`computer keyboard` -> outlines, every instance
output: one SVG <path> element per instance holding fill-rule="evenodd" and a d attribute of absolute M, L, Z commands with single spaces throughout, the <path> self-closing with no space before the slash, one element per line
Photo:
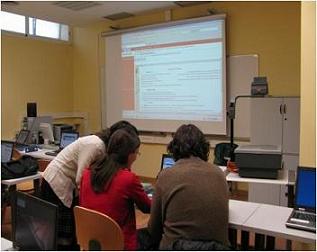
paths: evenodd
<path fill-rule="evenodd" d="M 297 219 L 306 220 L 310 222 L 316 222 L 316 215 L 307 213 L 296 212 L 293 217 L 293 218 Z"/>

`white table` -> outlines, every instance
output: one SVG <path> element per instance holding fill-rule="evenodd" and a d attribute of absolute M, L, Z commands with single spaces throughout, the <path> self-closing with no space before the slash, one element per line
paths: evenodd
<path fill-rule="evenodd" d="M 40 149 L 37 151 L 25 153 L 24 151 L 19 153 L 23 154 L 21 155 L 26 155 L 31 156 L 38 159 L 52 160 L 56 157 L 54 156 L 47 155 L 44 153 L 48 152 L 52 152 L 52 150 L 50 149 Z"/>
<path fill-rule="evenodd" d="M 39 195 L 40 191 L 40 182 L 41 176 L 42 178 L 41 172 L 37 172 L 37 174 L 23 177 L 14 179 L 2 180 L 1 179 L 1 184 L 6 185 L 8 186 L 9 194 L 10 198 L 12 198 L 13 194 L 16 190 L 16 185 L 21 183 L 29 181 L 33 181 L 34 191 L 35 191 L 35 195 Z"/>
<path fill-rule="evenodd" d="M 285 224 L 293 209 L 285 207 L 265 204 L 261 204 L 252 215 L 247 220 L 243 225 L 243 229 L 247 231 L 251 231 L 257 233 L 269 236 L 278 237 L 284 238 L 289 240 L 293 240 L 305 243 L 316 243 L 316 233 L 309 232 L 286 227 Z"/>
<path fill-rule="evenodd" d="M 294 185 L 295 183 L 294 181 L 290 181 L 288 178 L 288 171 L 286 170 L 281 170 L 279 173 L 278 178 L 276 179 L 268 179 L 256 178 L 252 178 L 240 177 L 238 173 L 229 172 L 227 176 L 226 175 L 226 180 L 232 182 L 237 182 L 256 183 L 268 184 L 283 185 Z"/>
<path fill-rule="evenodd" d="M 229 200 L 229 227 L 237 229 L 241 229 L 244 223 L 248 220 L 261 204 L 257 203 L 243 201 L 233 200 Z"/>
<path fill-rule="evenodd" d="M 293 207 L 294 195 L 294 188 L 295 182 L 290 180 L 289 177 L 288 170 L 284 169 L 280 170 L 277 179 L 272 179 L 252 178 L 240 177 L 238 173 L 231 172 L 227 174 L 226 178 L 227 182 L 235 182 L 254 183 L 266 184 L 277 185 L 286 185 L 288 188 L 288 205 L 289 207 Z"/>
<path fill-rule="evenodd" d="M 23 177 L 19 178 L 5 180 L 1 180 L 1 184 L 4 184 L 10 186 L 17 185 L 17 184 L 32 180 L 37 180 L 41 178 L 41 174 L 39 171 L 37 174 Z"/>
<path fill-rule="evenodd" d="M 13 245 L 12 241 L 6 239 L 2 237 L 1 238 L 1 251 L 4 251 L 13 250 Z"/>

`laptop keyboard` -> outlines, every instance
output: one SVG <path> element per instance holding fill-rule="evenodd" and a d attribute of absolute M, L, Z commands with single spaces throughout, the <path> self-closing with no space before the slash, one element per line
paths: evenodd
<path fill-rule="evenodd" d="M 310 222 L 316 222 L 316 215 L 305 213 L 295 212 L 293 218 L 297 219 L 306 220 Z"/>

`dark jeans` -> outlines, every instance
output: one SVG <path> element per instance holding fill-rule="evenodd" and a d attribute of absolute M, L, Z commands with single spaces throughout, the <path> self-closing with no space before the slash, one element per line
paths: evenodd
<path fill-rule="evenodd" d="M 77 246 L 76 236 L 75 223 L 74 215 L 73 211 L 73 207 L 78 204 L 78 198 L 74 198 L 71 208 L 66 207 L 54 192 L 49 184 L 43 179 L 41 184 L 41 188 L 40 197 L 41 198 L 58 206 L 58 241 L 59 239 L 58 245 L 62 244 L 62 250 L 74 250 Z"/>

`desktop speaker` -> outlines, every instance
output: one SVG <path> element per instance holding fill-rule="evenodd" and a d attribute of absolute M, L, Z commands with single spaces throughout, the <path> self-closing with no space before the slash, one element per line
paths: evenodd
<path fill-rule="evenodd" d="M 37 104 L 35 103 L 27 103 L 27 117 L 37 117 Z"/>

